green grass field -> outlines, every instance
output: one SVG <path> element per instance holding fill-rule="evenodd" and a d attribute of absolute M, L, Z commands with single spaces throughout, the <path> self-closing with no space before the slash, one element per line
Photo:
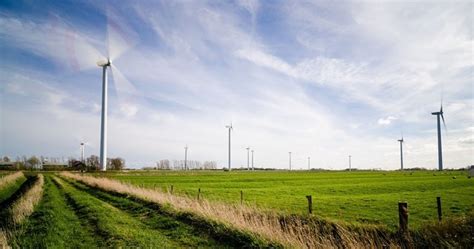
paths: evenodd
<path fill-rule="evenodd" d="M 137 185 L 153 188 L 168 189 L 173 185 L 174 193 L 181 195 L 196 196 L 199 187 L 203 197 L 212 200 L 240 204 L 240 190 L 244 192 L 244 200 L 246 204 L 277 210 L 286 213 L 305 214 L 307 210 L 306 195 L 313 195 L 313 213 L 319 216 L 335 220 L 357 223 L 383 224 L 394 229 L 398 223 L 398 201 L 408 201 L 410 217 L 410 226 L 415 229 L 423 224 L 437 219 L 436 196 L 442 196 L 443 217 L 452 217 L 462 215 L 474 210 L 474 179 L 469 179 L 465 172 L 442 172 L 430 171 L 396 172 L 297 172 L 276 171 L 256 172 L 234 171 L 230 172 L 214 171 L 194 171 L 190 172 L 172 171 L 136 171 L 125 173 L 106 173 L 105 176 Z"/>
<path fill-rule="evenodd" d="M 9 231 L 9 245 L 15 248 L 152 248 L 189 248 L 193 247 L 214 248 L 229 247 L 225 242 L 215 240 L 204 232 L 191 225 L 179 221 L 175 218 L 162 213 L 154 207 L 123 197 L 96 190 L 80 183 L 55 176 L 51 174 L 45 174 L 45 181 L 43 197 L 32 215 L 23 223 L 18 225 L 2 224 L 9 222 L 8 213 L 0 212 L 0 228 Z M 20 180 L 10 185 L 8 189 L 27 189 L 25 179 Z M 15 196 L 8 204 L 0 199 L 0 206 L 7 204 L 6 208 L 19 198 L 22 194 Z"/>

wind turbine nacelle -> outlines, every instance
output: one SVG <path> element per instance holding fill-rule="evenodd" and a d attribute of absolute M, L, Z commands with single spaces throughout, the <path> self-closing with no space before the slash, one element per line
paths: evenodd
<path fill-rule="evenodd" d="M 110 66 L 111 64 L 111 60 L 107 59 L 108 60 L 101 60 L 97 62 L 97 64 L 99 67 L 103 67 Z"/>

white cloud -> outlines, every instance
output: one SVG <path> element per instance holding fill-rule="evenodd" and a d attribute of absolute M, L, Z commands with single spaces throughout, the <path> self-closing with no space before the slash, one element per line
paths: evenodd
<path fill-rule="evenodd" d="M 393 122 L 392 121 L 399 119 L 393 116 L 389 116 L 385 118 L 382 118 L 378 119 L 377 123 L 380 125 L 389 125 Z"/>
<path fill-rule="evenodd" d="M 450 130 L 460 130 L 444 138 L 446 166 L 463 166 L 472 161 L 472 144 L 467 143 L 465 127 L 473 122 L 471 114 L 474 102 L 466 100 L 472 79 L 461 72 L 473 63 L 466 60 L 473 52 L 467 48 L 472 42 L 458 7 L 436 8 L 427 3 L 429 16 L 419 15 L 424 10 L 399 3 L 362 4 L 288 2 L 291 7 L 273 23 L 258 23 L 257 15 L 266 9 L 255 2 L 243 3 L 250 16 L 230 3 L 210 4 L 201 1 L 183 3 L 165 1 L 158 4 L 149 3 L 146 7 L 136 4 L 134 8 L 145 28 L 156 32 L 145 37 L 159 37 L 139 44 L 114 62 L 134 85 L 124 84 L 117 96 L 110 94 L 109 145 L 111 155 L 123 155 L 132 166 L 149 165 L 162 158 L 177 159 L 182 157 L 182 147 L 188 143 L 193 158 L 200 160 L 216 160 L 221 166 L 226 164 L 227 135 L 224 125 L 233 120 L 235 128 L 233 138 L 234 166 L 245 165 L 246 146 L 255 148 L 257 166 L 287 167 L 287 151 L 293 151 L 296 167 L 306 167 L 306 156 L 311 156 L 314 167 L 346 168 L 348 154 L 353 155 L 354 166 L 361 168 L 381 167 L 388 169 L 398 168 L 398 129 L 393 122 L 406 124 L 407 167 L 436 167 L 436 137 L 433 129 L 425 133 L 419 131 L 434 128 L 435 121 L 429 112 L 439 109 L 440 85 L 445 84 L 446 117 Z M 41 109 L 32 111 L 30 101 L 21 105 L 6 104 L 2 119 L 2 153 L 53 153 L 73 155 L 78 152 L 76 141 L 70 138 L 79 134 L 90 138 L 91 143 L 98 144 L 100 113 L 100 94 L 82 86 L 71 88 L 74 77 L 85 82 L 91 81 L 80 71 L 64 77 L 52 73 L 46 77 L 31 77 L 41 82 L 40 86 L 8 84 L 6 88 L 16 98 L 30 96 L 41 104 Z M 37 24 L 23 19 L 2 17 L 0 25 L 1 41 L 53 60 L 58 65 L 70 62 L 70 55 L 63 52 L 63 36 L 52 34 L 47 38 L 48 23 Z M 81 44 L 97 44 L 104 34 L 90 34 L 83 28 L 74 33 L 82 39 L 73 39 Z M 78 45 L 87 60 L 92 54 L 86 45 Z M 43 121 L 33 129 L 27 125 L 29 119 Z M 277 32 L 283 33 L 291 41 L 277 41 Z M 21 70 L 5 70 L 7 75 L 22 75 Z M 380 117 L 378 124 L 386 126 L 383 134 L 373 121 Z M 81 60 L 77 63 L 95 66 L 95 61 Z M 407 12 L 413 12 L 413 18 L 399 19 Z M 412 19 L 420 34 L 409 28 Z M 120 96 L 123 92 L 132 94 L 135 98 Z M 51 87 L 52 79 L 62 82 Z M 91 148 L 90 153 L 98 154 L 98 148 Z M 47 151 L 42 145 L 51 140 Z M 100 76 L 98 71 L 94 76 L 100 84 Z M 430 25 L 439 15 L 442 20 Z M 39 91 L 41 84 L 50 87 Z"/>

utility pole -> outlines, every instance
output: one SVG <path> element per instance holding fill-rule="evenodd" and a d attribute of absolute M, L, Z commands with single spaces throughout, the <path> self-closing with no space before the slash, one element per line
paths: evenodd
<path fill-rule="evenodd" d="M 184 169 L 187 170 L 188 170 L 187 163 L 187 154 L 188 146 L 187 145 L 184 147 L 185 151 L 185 156 Z"/>
<path fill-rule="evenodd" d="M 247 152 L 247 169 L 249 172 L 250 168 L 249 155 L 249 153 L 250 147 L 248 147 L 246 148 Z"/>
<path fill-rule="evenodd" d="M 353 156 L 349 155 L 349 171 L 351 171 L 351 157 Z"/>
<path fill-rule="evenodd" d="M 310 159 L 312 158 L 308 157 L 308 170 L 312 169 L 311 168 L 310 163 Z"/>
<path fill-rule="evenodd" d="M 292 169 L 291 160 L 291 156 L 292 152 L 289 152 L 289 168 L 290 172 Z"/>
<path fill-rule="evenodd" d="M 252 161 L 252 172 L 254 169 L 254 150 L 251 150 L 252 156 L 251 163 Z"/>
<path fill-rule="evenodd" d="M 228 129 L 228 168 L 230 172 L 231 169 L 231 130 L 233 129 L 232 124 L 232 123 L 229 125 L 225 127 Z"/>

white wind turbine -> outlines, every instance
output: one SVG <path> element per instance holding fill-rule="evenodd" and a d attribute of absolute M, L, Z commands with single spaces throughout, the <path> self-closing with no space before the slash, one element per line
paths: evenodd
<path fill-rule="evenodd" d="M 107 71 L 110 70 L 113 80 L 117 92 L 121 92 L 129 94 L 135 94 L 135 89 L 131 83 L 120 72 L 112 62 L 113 60 L 117 60 L 124 52 L 134 45 L 133 40 L 129 38 L 133 34 L 129 33 L 124 25 L 119 25 L 118 18 L 113 15 L 111 11 L 107 11 L 107 55 L 104 59 L 97 62 L 97 66 L 102 67 L 102 98 L 101 121 L 100 159 L 100 166 L 102 171 L 106 171 L 107 157 L 107 124 L 108 90 L 108 78 Z"/>

